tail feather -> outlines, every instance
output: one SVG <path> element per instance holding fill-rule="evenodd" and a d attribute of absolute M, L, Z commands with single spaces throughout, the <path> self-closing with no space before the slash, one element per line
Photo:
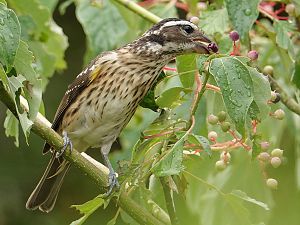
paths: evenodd
<path fill-rule="evenodd" d="M 38 184 L 30 196 L 26 204 L 26 208 L 30 210 L 34 210 L 38 208 L 42 211 L 47 212 L 51 211 L 54 206 L 61 186 L 65 175 L 69 168 L 70 164 L 66 161 L 61 158 L 57 159 L 54 153 L 43 175 Z"/>

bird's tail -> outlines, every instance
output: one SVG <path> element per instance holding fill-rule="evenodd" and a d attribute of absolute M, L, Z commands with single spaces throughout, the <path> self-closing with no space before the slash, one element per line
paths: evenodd
<path fill-rule="evenodd" d="M 70 165 L 67 161 L 61 158 L 56 158 L 54 153 L 41 179 L 36 187 L 33 191 L 26 203 L 26 208 L 30 210 L 34 210 L 38 208 L 44 212 L 50 212 L 53 208 L 55 204 L 59 191 L 63 181 L 64 177 L 68 170 Z"/>

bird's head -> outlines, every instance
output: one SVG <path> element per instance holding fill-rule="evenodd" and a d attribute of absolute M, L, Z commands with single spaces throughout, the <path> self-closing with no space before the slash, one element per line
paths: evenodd
<path fill-rule="evenodd" d="M 188 21 L 175 18 L 169 18 L 161 21 L 145 32 L 143 36 L 136 41 L 136 43 L 141 53 L 155 53 L 158 55 L 166 55 L 173 56 L 190 53 L 207 54 L 218 51 L 217 45 L 210 40 L 196 25 Z"/>

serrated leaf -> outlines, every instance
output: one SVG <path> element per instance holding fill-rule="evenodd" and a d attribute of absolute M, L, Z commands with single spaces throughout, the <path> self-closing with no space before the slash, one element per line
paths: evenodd
<path fill-rule="evenodd" d="M 259 111 L 255 113 L 256 117 L 260 120 L 263 119 L 268 116 L 268 115 L 270 111 L 270 107 L 267 103 L 271 98 L 271 89 L 270 84 L 266 77 L 262 74 L 258 72 L 255 68 L 249 67 L 247 67 L 250 73 L 251 79 L 252 79 L 254 103 L 255 103 Z"/>
<path fill-rule="evenodd" d="M 209 11 L 205 11 L 201 13 L 200 18 L 201 23 L 199 25 L 202 30 L 208 35 L 216 35 L 214 34 L 219 33 L 223 34 L 229 27 L 228 20 L 228 16 L 226 8 L 221 9 Z"/>
<path fill-rule="evenodd" d="M 251 103 L 253 102 L 252 83 L 250 73 L 247 67 L 241 61 L 236 58 L 232 57 L 224 57 L 222 58 L 216 58 L 212 60 L 209 71 L 214 77 L 217 83 L 220 88 L 226 108 L 230 117 L 233 121 L 235 125 L 238 132 L 243 135 L 244 133 L 246 116 Z"/>
<path fill-rule="evenodd" d="M 192 143 L 197 145 L 201 145 L 204 151 L 210 156 L 212 155 L 212 153 L 209 141 L 205 137 L 198 135 L 194 134 L 190 134 L 188 137 L 188 140 Z"/>
<path fill-rule="evenodd" d="M 13 10 L 7 8 L 5 4 L 1 3 L 0 4 L 0 62 L 6 67 L 6 71 L 10 71 L 13 66 L 13 65 L 15 58 L 16 53 L 19 45 L 21 29 L 20 30 L 20 25 L 17 17 Z"/>
<path fill-rule="evenodd" d="M 291 59 L 295 59 L 295 55 L 294 46 L 291 39 L 290 38 L 288 33 L 292 31 L 293 30 L 289 27 L 292 26 L 286 21 L 279 21 L 275 20 L 273 26 L 276 33 L 276 42 L 278 45 L 280 47 L 288 51 L 288 53 Z"/>
<path fill-rule="evenodd" d="M 190 55 L 186 55 L 178 56 L 176 59 L 176 63 L 177 71 L 179 75 L 180 80 L 183 86 L 183 87 L 190 88 L 188 87 L 193 87 L 195 74 L 197 70 L 196 71 L 197 67 L 196 55 L 194 54 L 188 54 Z"/>
<path fill-rule="evenodd" d="M 172 88 L 171 88 L 162 93 L 156 100 L 156 104 L 161 108 L 174 108 L 182 103 L 182 99 L 183 97 L 182 93 L 185 92 L 190 91 L 182 87 L 174 87 Z"/>
<path fill-rule="evenodd" d="M 76 209 L 80 211 L 81 214 L 84 214 L 81 218 L 77 220 L 72 222 L 70 225 L 80 225 L 84 223 L 89 216 L 101 206 L 104 205 L 104 199 L 100 198 L 101 197 L 97 197 L 81 205 L 72 205 L 71 207 Z"/>
<path fill-rule="evenodd" d="M 245 201 L 249 202 L 261 207 L 266 210 L 270 210 L 267 204 L 264 203 L 248 196 L 246 193 L 240 190 L 233 190 L 230 194 Z"/>
<path fill-rule="evenodd" d="M 161 159 L 158 163 L 153 166 L 151 170 L 156 176 L 167 176 L 179 174 L 183 169 L 182 160 L 183 162 L 183 146 L 188 134 L 189 133 L 185 133 L 173 146 Z"/>
<path fill-rule="evenodd" d="M 42 98 L 42 84 L 41 80 L 34 70 L 32 66 L 33 60 L 33 55 L 31 51 L 29 51 L 28 46 L 25 42 L 21 41 L 17 52 L 15 61 L 14 66 L 18 74 L 19 74 L 23 75 L 26 79 L 26 83 L 25 88 L 23 88 L 27 100 L 29 105 L 29 119 L 33 121 L 35 118 L 39 110 Z"/>
<path fill-rule="evenodd" d="M 66 63 L 64 59 L 64 53 L 68 45 L 67 38 L 63 33 L 62 29 L 56 24 L 52 18 L 50 11 L 50 8 L 46 7 L 40 2 L 34 0 L 30 1 L 30 5 L 27 1 L 19 0 L 10 1 L 10 3 L 19 15 L 22 28 L 22 39 L 28 42 L 35 56 L 37 56 L 35 59 L 37 64 L 37 68 L 46 85 L 47 78 L 53 75 L 54 69 L 50 72 L 49 67 L 53 67 L 56 69 L 63 69 L 66 67 Z M 43 54 L 43 58 L 39 57 Z M 55 59 L 53 65 L 53 58 Z"/>
<path fill-rule="evenodd" d="M 252 27 L 259 14 L 258 9 L 259 0 L 250 0 L 252 1 L 244 0 L 237 1 L 235 0 L 225 0 L 226 6 L 228 13 L 229 18 L 231 21 L 233 25 L 235 30 L 238 32 L 242 39 L 245 39 L 247 36 L 249 31 Z"/>
<path fill-rule="evenodd" d="M 76 9 L 76 15 L 83 28 L 88 40 L 88 49 L 85 58 L 85 62 L 89 61 L 101 52 L 113 49 L 121 45 L 123 40 L 123 37 L 126 33 L 128 28 L 126 24 L 118 11 L 113 4 L 108 1 L 105 1 L 102 7 L 97 6 L 93 6 L 90 1 L 78 1 Z"/>
<path fill-rule="evenodd" d="M 19 122 L 17 118 L 13 115 L 11 111 L 7 110 L 6 115 L 6 117 L 4 123 L 5 133 L 7 137 L 11 137 L 9 136 L 15 137 L 15 142 L 14 142 L 17 147 L 19 147 Z"/>

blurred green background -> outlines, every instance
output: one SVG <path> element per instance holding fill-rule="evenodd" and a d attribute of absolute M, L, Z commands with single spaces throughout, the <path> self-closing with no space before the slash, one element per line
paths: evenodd
<path fill-rule="evenodd" d="M 287 112 L 287 118 L 281 122 L 275 122 L 271 119 L 267 121 L 264 126 L 260 128 L 263 133 L 268 136 L 273 147 L 279 147 L 284 149 L 285 162 L 279 169 L 267 169 L 269 177 L 275 177 L 279 182 L 279 188 L 275 191 L 271 191 L 266 188 L 257 162 L 252 162 L 250 156 L 242 150 L 233 155 L 233 164 L 223 172 L 216 172 L 214 166 L 219 155 L 215 154 L 212 159 L 200 160 L 196 157 L 191 157 L 186 164 L 190 171 L 207 181 L 229 192 L 233 189 L 239 189 L 244 191 L 250 196 L 267 203 L 270 208 L 269 212 L 252 205 L 246 205 L 249 209 L 253 223 L 258 224 L 262 221 L 269 225 L 300 225 L 300 183 L 299 179 L 300 171 L 299 117 Z M 73 204 L 81 204 L 94 197 L 99 193 L 96 185 L 83 174 L 73 167 L 66 178 L 54 210 L 50 214 L 45 214 L 38 211 L 26 211 L 25 204 L 27 199 L 43 172 L 48 162 L 49 155 L 43 156 L 41 152 L 44 142 L 32 132 L 29 141 L 29 146 L 27 146 L 21 134 L 20 148 L 15 147 L 12 138 L 6 138 L 4 128 L 0 128 L 0 147 L 1 151 L 0 166 L 0 225 L 16 225 L 41 224 L 45 225 L 68 224 L 79 216 L 75 210 L 69 207 Z M 46 117 L 51 120 L 61 99 L 68 85 L 82 69 L 86 44 L 85 35 L 75 16 L 75 8 L 72 4 L 62 16 L 55 10 L 54 19 L 63 29 L 69 40 L 69 47 L 66 53 L 67 69 L 60 74 L 55 74 L 51 79 L 43 96 L 46 112 Z M 202 183 L 191 179 L 187 175 L 190 185 L 186 200 L 176 195 L 178 202 L 186 204 L 178 204 L 178 212 L 182 224 L 208 224 L 217 225 L 222 221 L 231 221 L 232 208 L 228 208 L 224 201 L 215 196 L 215 192 Z M 137 139 L 139 132 L 153 119 L 156 114 L 146 109 L 140 109 L 137 116 L 131 122 L 121 136 L 120 146 L 122 150 L 111 154 L 116 166 L 116 161 L 130 158 L 130 149 Z M 116 209 L 112 204 L 105 210 L 99 210 L 90 217 L 86 223 L 90 225 L 106 224 L 106 222 L 114 216 Z M 6 110 L 5 106 L 1 105 L 0 110 L 0 125 L 4 122 Z M 95 151 L 90 153 L 99 160 L 99 154 Z M 142 120 L 138 115 L 147 115 L 147 120 Z M 116 224 L 126 224 L 119 219 Z M 240 221 L 231 224 L 243 225 Z M 200 213 L 202 220 L 198 221 Z M 238 208 L 237 214 L 241 213 Z"/>

